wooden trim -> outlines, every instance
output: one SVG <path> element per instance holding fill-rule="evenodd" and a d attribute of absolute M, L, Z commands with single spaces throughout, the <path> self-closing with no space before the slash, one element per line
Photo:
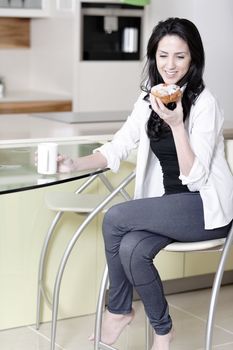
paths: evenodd
<path fill-rule="evenodd" d="M 176 293 L 192 291 L 202 289 L 208 288 L 212 288 L 213 283 L 215 275 L 215 273 L 211 273 L 209 274 L 199 275 L 177 279 L 164 281 L 163 283 L 165 294 L 168 294 L 167 295 Z M 233 270 L 228 270 L 230 271 L 225 271 L 223 275 L 222 284 L 223 285 L 233 284 Z"/>
<path fill-rule="evenodd" d="M 24 113 L 53 112 L 72 111 L 72 101 L 70 100 L 66 100 L 62 101 L 36 101 L 14 102 L 6 102 L 0 103 L 0 114 L 5 114 Z"/>
<path fill-rule="evenodd" d="M 210 274 L 206 274 L 188 277 L 162 281 L 165 295 L 174 294 L 183 292 L 187 292 L 204 289 L 208 288 L 212 288 L 213 283 L 215 275 L 215 273 L 208 273 Z M 229 270 L 224 272 L 222 281 L 221 286 L 226 285 L 233 284 L 233 270 Z M 140 299 L 136 291 L 134 291 L 134 295 L 133 296 L 134 300 L 136 300 Z"/>
<path fill-rule="evenodd" d="M 30 19 L 26 18 L 0 18 L 0 48 L 26 48 L 30 47 Z"/>

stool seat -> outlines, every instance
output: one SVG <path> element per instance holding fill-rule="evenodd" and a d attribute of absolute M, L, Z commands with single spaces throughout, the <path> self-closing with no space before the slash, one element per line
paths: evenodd
<path fill-rule="evenodd" d="M 51 192 L 46 194 L 45 199 L 46 206 L 50 209 L 54 211 L 70 212 L 85 213 L 83 214 L 91 213 L 99 204 L 103 202 L 107 195 L 85 194 L 79 194 L 68 192 L 64 192 Z M 112 206 L 119 203 L 122 203 L 122 196 L 116 195 L 111 201 L 110 203 L 105 206 L 102 210 L 102 212 L 105 212 Z"/>
<path fill-rule="evenodd" d="M 163 249 L 164 251 L 175 252 L 185 252 L 213 250 L 221 250 L 225 241 L 225 238 L 220 238 L 222 239 L 217 239 L 209 240 L 194 242 L 174 242 L 168 245 L 164 248 Z"/>

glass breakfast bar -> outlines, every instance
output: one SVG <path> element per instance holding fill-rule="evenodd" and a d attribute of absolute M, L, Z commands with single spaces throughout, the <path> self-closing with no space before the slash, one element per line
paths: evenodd
<path fill-rule="evenodd" d="M 104 171 L 96 170 L 97 171 L 90 170 L 66 174 L 42 175 L 37 173 L 37 169 L 35 165 L 35 153 L 37 149 L 37 145 L 26 145 L 26 146 L 6 148 L 0 148 L 0 194 L 6 194 L 48 186 L 55 185 L 84 178 Z M 59 153 L 68 155 L 72 157 L 83 156 L 91 154 L 93 150 L 101 145 L 100 143 L 81 142 L 81 141 L 68 144 L 59 144 Z"/>

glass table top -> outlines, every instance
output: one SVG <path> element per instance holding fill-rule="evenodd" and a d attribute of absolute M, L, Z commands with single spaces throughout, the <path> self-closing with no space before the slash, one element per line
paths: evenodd
<path fill-rule="evenodd" d="M 108 169 L 100 170 L 88 170 L 80 172 L 75 172 L 64 174 L 42 175 L 37 173 L 37 168 L 35 164 L 35 153 L 37 149 L 36 145 L 13 148 L 4 148 L 0 149 L 0 194 L 4 194 L 38 188 L 76 180 L 98 173 L 100 173 Z M 91 154 L 93 150 L 102 144 L 96 143 L 77 142 L 70 144 L 59 144 L 58 149 L 59 153 L 74 157 L 83 156 Z"/>

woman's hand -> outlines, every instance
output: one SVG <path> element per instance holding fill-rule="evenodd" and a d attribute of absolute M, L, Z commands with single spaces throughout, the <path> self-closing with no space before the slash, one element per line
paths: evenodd
<path fill-rule="evenodd" d="M 75 171 L 77 171 L 77 166 L 74 160 L 68 156 L 59 154 L 57 158 L 57 171 L 60 173 L 69 173 Z"/>
<path fill-rule="evenodd" d="M 57 171 L 60 173 L 70 173 L 70 172 L 87 170 L 96 169 L 103 169 L 107 167 L 107 161 L 105 157 L 99 152 L 96 152 L 96 153 L 85 156 L 80 157 L 73 159 L 68 156 L 59 154 L 57 158 Z"/>
<path fill-rule="evenodd" d="M 150 94 L 150 100 L 152 108 L 159 116 L 162 119 L 171 127 L 171 129 L 183 124 L 183 109 L 182 104 L 180 98 L 176 103 L 176 107 L 174 110 L 170 110 L 162 103 L 160 99 Z"/>
<path fill-rule="evenodd" d="M 194 163 L 195 155 L 190 145 L 188 136 L 184 126 L 183 119 L 183 110 L 181 100 L 177 101 L 177 105 L 175 109 L 171 110 L 167 109 L 165 105 L 157 98 L 150 96 L 151 104 L 153 109 L 171 128 L 175 144 L 178 160 L 180 171 L 183 175 L 188 176 Z"/>

